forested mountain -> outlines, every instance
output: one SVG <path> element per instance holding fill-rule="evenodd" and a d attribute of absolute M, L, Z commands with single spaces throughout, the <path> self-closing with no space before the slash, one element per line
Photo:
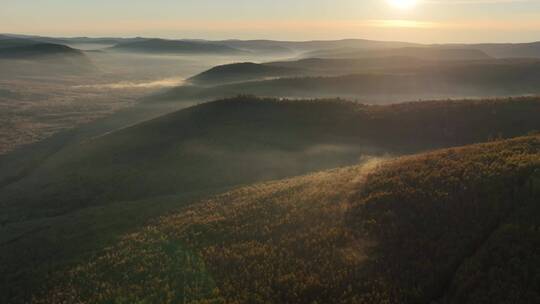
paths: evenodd
<path fill-rule="evenodd" d="M 540 244 L 540 137 L 532 136 L 405 157 L 389 161 L 372 159 L 359 166 L 334 170 L 292 179 L 245 187 L 215 197 L 161 218 L 153 224 L 123 237 L 117 244 L 71 269 L 53 276 L 48 290 L 34 303 L 55 303 L 69 301 L 81 303 L 137 302 L 166 303 L 457 303 L 536 303 L 540 297 L 538 275 Z"/>
<path fill-rule="evenodd" d="M 137 125 L 61 148 L 36 164 L 34 169 L 12 179 L 7 176 L 0 191 L 2 233 L 0 237 L 1 250 L 2 296 L 8 299 L 17 298 L 33 290 L 47 272 L 108 244 L 119 234 L 134 228 L 149 219 L 176 208 L 190 205 L 196 198 L 244 184 L 293 176 L 320 170 L 355 164 L 366 155 L 382 156 L 416 152 L 436 148 L 480 142 L 491 139 L 518 136 L 540 128 L 540 102 L 535 98 L 520 98 L 501 100 L 438 101 L 380 106 L 369 106 L 341 100 L 280 100 L 240 97 L 196 106 Z"/>

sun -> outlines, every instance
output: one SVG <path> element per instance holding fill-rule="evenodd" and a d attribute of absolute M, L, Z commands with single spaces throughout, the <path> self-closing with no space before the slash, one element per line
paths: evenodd
<path fill-rule="evenodd" d="M 388 3 L 396 8 L 405 9 L 411 8 L 417 4 L 418 0 L 387 0 Z"/>

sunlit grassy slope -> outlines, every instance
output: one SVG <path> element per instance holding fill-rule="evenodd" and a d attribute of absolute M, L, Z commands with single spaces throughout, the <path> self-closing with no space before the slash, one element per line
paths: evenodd
<path fill-rule="evenodd" d="M 536 303 L 540 296 L 538 272 L 540 265 L 540 137 L 525 137 L 517 139 L 451 149 L 390 160 L 372 159 L 361 166 L 344 168 L 286 180 L 248 186 L 204 201 L 164 217 L 138 232 L 124 236 L 121 241 L 97 256 L 52 278 L 47 293 L 36 298 L 36 303 L 379 303 Z"/>

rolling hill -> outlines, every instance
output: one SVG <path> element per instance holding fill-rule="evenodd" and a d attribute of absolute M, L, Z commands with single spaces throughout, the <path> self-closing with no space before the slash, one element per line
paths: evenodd
<path fill-rule="evenodd" d="M 535 303 L 540 298 L 538 273 L 540 248 L 540 137 L 533 136 L 444 150 L 385 161 L 372 159 L 360 166 L 339 169 L 286 180 L 248 186 L 206 200 L 163 217 L 143 229 L 123 236 L 117 244 L 65 271 L 57 273 L 34 303 L 56 303 L 70 301 L 81 303 L 358 303 L 476 303 Z"/>
<path fill-rule="evenodd" d="M 53 56 L 74 57 L 76 56 L 80 57 L 84 57 L 84 54 L 80 51 L 63 45 L 43 43 L 38 43 L 21 46 L 0 48 L 0 59 L 33 59 L 46 57 Z"/>
<path fill-rule="evenodd" d="M 148 39 L 145 40 L 122 43 L 108 49 L 110 50 L 117 51 L 144 53 L 159 54 L 204 54 L 225 55 L 242 54 L 244 51 L 230 47 L 229 46 L 205 41 L 183 40 Z"/>
<path fill-rule="evenodd" d="M 0 48 L 3 40 L 5 44 L 9 38 L 16 45 L 30 41 L 44 43 L 62 44 L 66 45 L 87 44 L 118 45 L 120 49 L 125 45 L 128 50 L 130 43 L 146 42 L 141 45 L 135 44 L 132 51 L 139 52 L 148 52 L 155 48 L 156 53 L 164 52 L 169 53 L 184 53 L 184 48 L 189 52 L 213 52 L 217 50 L 209 50 L 207 45 L 216 45 L 227 48 L 226 52 L 238 52 L 238 50 L 262 54 L 285 55 L 299 55 L 304 53 L 303 57 L 314 57 L 307 54 L 319 54 L 344 58 L 350 56 L 357 59 L 359 55 L 374 57 L 378 57 L 377 52 L 388 53 L 384 56 L 396 56 L 396 53 L 402 53 L 398 56 L 408 56 L 412 52 L 434 58 L 444 58 L 453 59 L 461 57 L 476 58 L 488 56 L 495 58 L 540 58 L 540 42 L 522 43 L 463 44 L 423 44 L 392 41 L 380 41 L 360 39 L 305 41 L 244 40 L 221 40 L 217 41 L 203 40 L 167 40 L 155 38 L 120 38 L 106 37 L 96 38 L 82 37 L 60 38 L 26 35 L 5 34 L 0 36 Z M 198 44 L 197 46 L 181 44 L 181 42 Z"/>
<path fill-rule="evenodd" d="M 332 168 L 356 160 L 359 155 L 370 153 L 405 153 L 433 148 L 472 143 L 498 136 L 509 137 L 540 129 L 540 123 L 537 119 L 540 109 L 538 98 L 519 98 L 504 100 L 490 100 L 410 103 L 385 106 L 371 106 L 338 100 L 324 100 L 320 101 L 259 99 L 246 96 L 199 105 L 69 147 L 57 154 L 51 156 L 35 171 L 18 182 L 3 189 L 19 194 L 14 205 L 3 199 L 3 206 L 22 207 L 25 201 L 31 205 L 36 214 L 62 212 L 112 200 L 122 201 L 210 188 L 220 188 L 261 179 L 273 179 L 289 175 L 296 175 L 316 169 Z M 304 155 L 306 151 L 312 152 L 313 159 Z M 133 187 L 141 184 L 147 185 L 145 189 Z M 87 189 L 82 192 L 78 190 L 82 184 Z M 274 162 L 274 157 L 281 158 L 279 163 Z M 37 189 L 30 192 L 18 189 Z M 191 172 L 187 176 L 177 172 Z M 7 221 L 18 221 L 15 216 Z M 48 176 L 45 181 L 39 176 Z"/>
<path fill-rule="evenodd" d="M 64 45 L 45 43 L 35 43 L 31 44 L 11 47 L 0 48 L 0 77 L 12 79 L 16 77 L 51 77 L 68 76 L 85 75 L 97 72 L 97 68 L 87 56 L 83 52 Z"/>
<path fill-rule="evenodd" d="M 296 75 L 302 75 L 302 71 L 297 69 L 278 66 L 273 66 L 246 62 L 244 63 L 236 63 L 217 66 L 190 78 L 186 81 L 196 85 L 212 85 L 239 82 L 244 82 L 250 80 L 262 79 L 276 77 L 280 77 Z"/>
<path fill-rule="evenodd" d="M 189 79 L 192 84 L 205 86 L 229 84 L 235 82 L 244 82 L 274 78 L 286 78 L 308 76 L 340 76 L 365 73 L 371 73 L 397 75 L 416 74 L 430 70 L 441 73 L 455 69 L 487 69 L 491 67 L 495 69 L 502 67 L 515 68 L 522 66 L 536 65 L 540 62 L 536 59 L 498 59 L 476 60 L 426 60 L 411 56 L 391 56 L 389 57 L 361 58 L 357 59 L 331 58 L 310 58 L 297 60 L 269 62 L 260 64 L 248 62 L 244 63 L 236 63 L 217 66 L 194 76 Z"/>
<path fill-rule="evenodd" d="M 60 148 L 39 161 L 34 168 L 13 179 L 6 177 L 0 190 L 1 213 L 0 254 L 0 271 L 3 282 L 0 292 L 4 301 L 23 298 L 42 283 L 43 276 L 53 269 L 80 259 L 86 255 L 111 243 L 119 235 L 137 227 L 148 220 L 176 208 L 190 205 L 194 200 L 241 185 L 299 175 L 315 171 L 356 164 L 366 156 L 398 155 L 431 149 L 480 142 L 493 138 L 518 136 L 540 128 L 540 103 L 537 98 L 520 98 L 501 100 L 438 101 L 380 106 L 368 106 L 341 100 L 285 100 L 261 99 L 246 96 L 199 105 L 143 123 Z"/>
<path fill-rule="evenodd" d="M 270 62 L 258 64 L 249 62 L 243 63 L 236 63 L 217 66 L 192 77 L 188 80 L 191 84 L 205 86 L 229 84 L 237 82 L 244 82 L 269 79 L 274 78 L 284 78 L 308 76 L 338 76 L 364 72 L 389 72 L 396 71 L 401 72 L 405 69 L 416 69 L 423 66 L 435 64 L 432 62 L 426 61 L 411 57 L 385 57 L 381 58 L 357 59 L 341 59 L 311 58 L 298 60 Z"/>
<path fill-rule="evenodd" d="M 7 48 L 16 47 L 27 46 L 35 44 L 39 43 L 38 42 L 28 39 L 18 38 L 9 36 L 1 35 L 0 36 L 0 49 Z"/>
<path fill-rule="evenodd" d="M 340 76 L 327 76 L 325 71 L 304 68 L 302 73 L 310 75 L 325 74 L 321 76 L 309 76 L 251 81 L 207 87 L 189 85 L 181 86 L 155 96 L 155 100 L 205 100 L 235 96 L 239 94 L 249 94 L 272 97 L 325 98 L 337 96 L 356 99 L 362 102 L 384 103 L 423 99 L 464 98 L 486 96 L 501 96 L 532 95 L 540 93 L 538 82 L 540 78 L 540 62 L 531 60 L 488 61 L 464 62 L 451 64 L 428 64 L 416 66 L 405 66 L 379 70 L 372 68 L 358 73 Z M 330 70 L 329 74 L 339 73 L 339 70 Z M 323 61 L 318 61 L 323 67 L 327 64 Z M 219 73 L 215 73 L 214 79 L 219 79 Z M 286 68 L 295 67 L 290 63 Z M 298 67 L 310 65 L 297 64 Z"/>
<path fill-rule="evenodd" d="M 413 57 L 393 57 L 389 57 L 350 59 L 313 58 L 299 59 L 301 60 L 279 61 L 266 63 L 263 65 L 271 66 L 292 68 L 294 69 L 316 73 L 320 76 L 325 75 L 343 75 L 368 71 L 395 70 L 399 70 L 407 68 L 417 68 L 425 65 L 434 64 L 442 65 L 443 63 L 424 60 Z M 454 62 L 453 64 L 458 64 Z"/>

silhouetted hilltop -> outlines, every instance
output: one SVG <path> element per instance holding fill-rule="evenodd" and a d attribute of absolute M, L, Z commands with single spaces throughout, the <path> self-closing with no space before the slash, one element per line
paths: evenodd
<path fill-rule="evenodd" d="M 260 64 L 247 62 L 223 65 L 212 68 L 189 79 L 192 84 L 205 86 L 212 85 L 230 84 L 236 82 L 244 82 L 268 79 L 271 78 L 285 78 L 307 76 L 332 76 L 374 71 L 394 71 L 408 68 L 410 69 L 432 64 L 432 62 L 426 61 L 411 57 L 384 57 L 382 58 L 356 59 L 341 59 L 311 58 L 292 61 L 284 61 L 265 63 Z"/>
<path fill-rule="evenodd" d="M 23 59 L 44 57 L 51 56 L 79 56 L 83 57 L 85 55 L 80 51 L 76 50 L 67 46 L 55 44 L 40 43 L 38 44 L 32 44 L 21 46 L 5 48 L 0 48 L 0 59 Z"/>
<path fill-rule="evenodd" d="M 10 36 L 0 35 L 0 49 L 7 48 L 17 47 L 33 45 L 39 43 L 37 42 L 32 40 L 13 37 Z"/>
<path fill-rule="evenodd" d="M 36 189 L 22 192 L 14 208 L 24 207 L 23 201 L 33 206 L 35 215 L 41 210 L 71 210 L 94 204 L 103 204 L 112 199 L 120 201 L 201 189 L 216 188 L 258 180 L 301 174 L 310 168 L 319 169 L 346 164 L 365 150 L 400 153 L 479 142 L 496 136 L 511 137 L 540 129 L 540 104 L 537 98 L 519 98 L 504 100 L 439 101 L 411 103 L 383 106 L 370 106 L 339 100 L 280 100 L 240 97 L 204 104 L 183 110 L 70 147 L 50 157 L 30 175 L 3 190 Z M 318 149 L 326 145 L 340 147 L 336 150 Z M 311 154 L 313 159 L 302 153 L 312 149 L 319 152 Z M 192 174 L 178 176 L 175 172 L 187 172 Z M 280 155 L 280 162 L 275 162 L 274 156 Z M 145 188 L 136 188 L 144 181 Z"/>
<path fill-rule="evenodd" d="M 291 68 L 258 64 L 246 62 L 247 63 L 237 63 L 217 66 L 188 79 L 189 82 L 198 85 L 211 85 L 228 83 L 241 82 L 245 81 L 276 77 L 281 77 L 295 75 L 302 75 L 301 71 Z"/>
<path fill-rule="evenodd" d="M 0 40 L 5 38 L 14 39 L 30 40 L 35 42 L 59 44 L 67 44 L 90 43 L 109 45 L 114 44 L 122 45 L 137 42 L 151 41 L 194 42 L 207 45 L 211 44 L 229 48 L 228 52 L 240 50 L 262 54 L 272 54 L 291 55 L 305 53 L 304 57 L 324 57 L 342 58 L 364 56 L 382 56 L 371 53 L 386 50 L 401 49 L 401 51 L 394 50 L 383 56 L 417 56 L 421 55 L 436 58 L 442 58 L 446 57 L 453 61 L 457 57 L 479 58 L 485 55 L 496 58 L 540 58 L 540 42 L 522 43 L 451 44 L 423 44 L 393 41 L 380 41 L 360 39 L 301 41 L 248 40 L 223 40 L 219 41 L 201 40 L 170 40 L 138 37 L 134 38 L 126 38 L 104 37 L 99 38 L 81 37 L 59 38 L 29 35 L 22 35 L 9 34 L 0 36 Z M 182 48 L 189 49 L 193 48 L 183 45 L 175 47 L 170 46 L 170 49 L 165 52 L 183 53 Z M 148 52 L 144 46 L 134 46 L 136 52 Z"/>
<path fill-rule="evenodd" d="M 0 72 L 3 77 L 28 76 L 51 77 L 71 75 L 79 75 L 97 72 L 97 69 L 85 54 L 78 50 L 63 45 L 39 43 L 22 46 L 5 48 L 0 48 Z"/>

